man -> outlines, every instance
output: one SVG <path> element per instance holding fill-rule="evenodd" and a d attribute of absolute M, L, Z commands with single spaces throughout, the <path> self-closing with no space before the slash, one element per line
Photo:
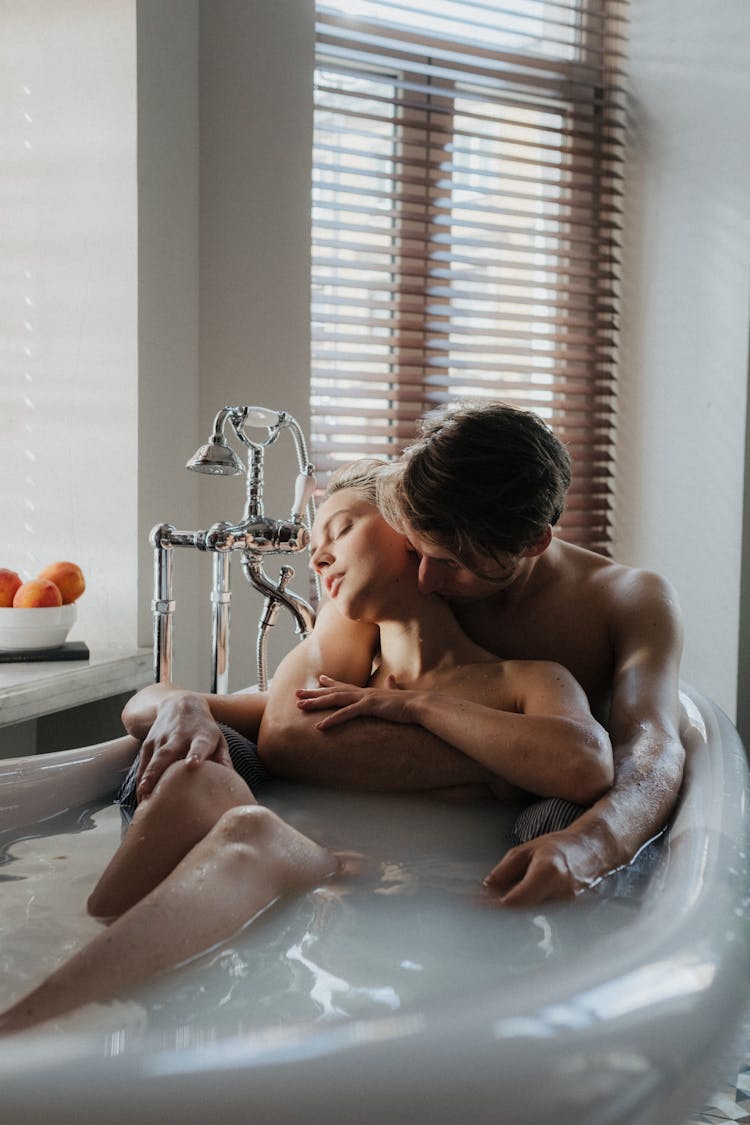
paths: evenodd
<path fill-rule="evenodd" d="M 471 639 L 502 658 L 545 659 L 565 665 L 584 688 L 594 715 L 608 728 L 615 758 L 615 781 L 611 790 L 564 830 L 546 834 L 511 849 L 486 879 L 506 904 L 531 905 L 548 899 L 570 897 L 630 860 L 663 826 L 678 796 L 684 758 L 679 736 L 678 681 L 683 632 L 675 595 L 668 583 L 654 573 L 625 567 L 553 536 L 570 480 L 569 458 L 561 443 L 535 414 L 495 402 L 453 406 L 425 419 L 420 437 L 385 478 L 380 504 L 388 519 L 403 531 L 420 557 L 420 588 L 444 595 Z M 473 762 L 423 729 L 378 719 L 375 695 L 364 691 L 378 640 L 371 626 L 343 621 L 324 603 L 313 634 L 284 659 L 274 679 L 280 687 L 260 726 L 259 745 L 264 763 L 273 774 L 321 783 L 377 789 L 441 787 L 486 780 Z M 143 738 L 155 717 L 156 734 L 147 748 L 143 788 L 146 793 L 171 759 L 185 755 L 184 739 L 174 734 L 174 722 L 184 732 L 201 709 L 203 733 L 189 752 L 194 762 L 223 750 L 211 727 L 211 715 L 253 733 L 261 701 L 249 702 L 246 721 L 233 703 L 231 716 L 203 700 L 198 704 L 150 694 L 132 708 L 129 732 Z M 321 674 L 331 677 L 329 705 L 355 707 L 353 718 L 328 730 L 319 728 L 320 715 L 299 709 L 295 690 L 319 686 Z M 187 727 L 179 716 L 182 706 L 191 711 Z"/>

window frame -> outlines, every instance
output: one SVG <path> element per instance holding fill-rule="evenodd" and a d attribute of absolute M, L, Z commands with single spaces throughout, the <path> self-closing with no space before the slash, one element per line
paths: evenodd
<path fill-rule="evenodd" d="M 618 323 L 618 288 L 617 197 L 620 192 L 619 52 L 597 65 L 612 22 L 600 22 L 595 36 L 589 28 L 588 12 L 612 8 L 618 19 L 624 6 L 619 0 L 579 1 L 583 12 L 579 61 L 563 61 L 511 52 L 478 51 L 518 73 L 519 85 L 502 104 L 523 103 L 525 85 L 555 88 L 554 112 L 568 104 L 568 117 L 549 145 L 567 182 L 561 196 L 557 252 L 548 256 L 547 274 L 565 273 L 566 282 L 554 287 L 553 299 L 547 302 L 541 344 L 549 344 L 556 363 L 552 380 L 564 409 L 541 400 L 539 410 L 569 447 L 574 465 L 574 482 L 558 533 L 608 555 L 611 542 L 611 504 Z M 451 378 L 451 300 L 443 323 L 435 314 L 436 237 L 440 235 L 439 259 L 455 265 L 454 238 L 445 239 L 447 209 L 435 202 L 446 195 L 445 163 L 452 183 L 455 178 L 454 160 L 438 160 L 435 155 L 455 148 L 461 100 L 466 98 L 459 64 L 431 88 L 431 55 L 422 55 L 422 69 L 415 69 L 408 34 L 396 32 L 383 81 L 393 81 L 401 91 L 419 90 L 419 97 L 395 96 L 393 174 L 403 176 L 402 191 L 392 191 L 397 229 L 392 241 L 395 282 L 391 321 L 397 326 L 388 364 L 379 381 L 383 402 L 379 409 L 371 404 L 361 418 L 372 419 L 359 447 L 348 433 L 349 446 L 330 453 L 329 444 L 338 437 L 337 418 L 321 427 L 319 419 L 327 413 L 317 393 L 316 367 L 322 353 L 315 351 L 311 388 L 313 459 L 323 460 L 323 479 L 334 461 L 344 462 L 360 455 L 396 457 L 415 435 L 418 418 L 427 410 L 453 397 L 464 398 L 460 380 Z M 373 35 L 376 26 L 346 19 L 320 4 L 316 77 L 337 34 L 354 22 L 360 35 Z M 523 389 L 507 379 L 488 395 L 534 408 L 534 370 Z M 503 321 L 494 334 L 497 341 L 506 341 L 512 361 L 524 354 L 522 325 L 531 318 L 524 313 L 514 334 Z M 415 218 L 414 201 L 407 202 L 408 171 L 421 170 L 422 214 Z M 532 340 L 525 352 L 529 362 L 544 349 Z M 347 425 L 352 428 L 358 394 L 353 394 Z M 580 103 L 576 95 L 586 83 L 587 96 Z M 356 73 L 355 59 L 348 58 L 345 66 Z M 476 72 L 467 83 L 469 90 L 479 81 Z M 588 200 L 594 184 L 597 191 L 592 205 Z M 424 340 L 419 357 L 414 341 Z M 385 435 L 379 434 L 376 423 L 382 420 Z M 527 197 L 519 195 L 521 213 Z M 578 375 L 583 363 L 590 374 Z M 421 145 L 422 160 L 413 155 Z M 576 162 L 587 170 L 579 175 Z M 357 73 L 367 76 L 366 64 Z M 352 344 L 352 363 L 358 351 Z"/>

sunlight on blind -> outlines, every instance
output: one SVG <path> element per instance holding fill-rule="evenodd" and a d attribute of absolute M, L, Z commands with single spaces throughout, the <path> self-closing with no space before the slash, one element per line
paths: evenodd
<path fill-rule="evenodd" d="M 395 457 L 414 436 L 416 419 L 428 408 L 454 398 L 499 398 L 540 412 L 568 445 L 574 462 L 574 481 L 562 534 L 605 552 L 608 547 L 616 353 L 620 154 L 618 86 L 623 3 L 550 4 L 537 0 L 497 3 L 388 3 L 375 0 L 344 0 L 318 6 L 313 198 L 312 455 L 322 473 L 360 455 Z"/>

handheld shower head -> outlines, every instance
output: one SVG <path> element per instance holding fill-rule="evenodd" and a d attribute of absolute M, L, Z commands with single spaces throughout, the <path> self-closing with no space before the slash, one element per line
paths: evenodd
<path fill-rule="evenodd" d="M 213 432 L 207 443 L 201 446 L 185 465 L 187 469 L 209 475 L 238 475 L 245 472 L 245 467 L 235 452 L 228 444 L 224 435 L 224 428 L 227 418 L 234 418 L 238 408 L 225 407 L 218 412 L 214 421 Z"/>
<path fill-rule="evenodd" d="M 285 411 L 277 411 L 263 407 L 253 406 L 248 406 L 243 408 L 243 416 L 242 420 L 246 425 L 256 427 L 265 427 L 272 429 L 281 425 L 285 422 L 287 416 Z"/>
<path fill-rule="evenodd" d="M 223 436 L 214 434 L 207 444 L 202 445 L 186 463 L 186 468 L 204 474 L 229 476 L 242 474 L 245 470 L 243 465 L 236 453 L 229 446 Z"/>

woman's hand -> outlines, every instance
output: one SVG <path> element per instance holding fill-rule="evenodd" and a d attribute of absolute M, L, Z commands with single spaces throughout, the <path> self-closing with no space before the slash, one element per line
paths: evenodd
<path fill-rule="evenodd" d="M 232 765 L 228 749 L 222 733 L 211 713 L 208 704 L 201 696 L 188 692 L 176 691 L 168 694 L 159 704 L 156 716 L 142 744 L 137 783 L 137 796 L 139 802 L 148 797 L 167 768 L 175 761 L 186 759 L 188 766 L 194 768 L 208 759 L 231 769 Z"/>
<path fill-rule="evenodd" d="M 414 706 L 422 693 L 400 689 L 393 675 L 388 675 L 385 688 L 362 687 L 346 683 L 321 675 L 319 679 L 321 687 L 314 689 L 297 689 L 297 707 L 305 711 L 334 709 L 331 714 L 325 716 L 315 724 L 317 729 L 326 730 L 355 718 L 366 716 L 375 717 L 396 723 L 415 723 Z"/>

